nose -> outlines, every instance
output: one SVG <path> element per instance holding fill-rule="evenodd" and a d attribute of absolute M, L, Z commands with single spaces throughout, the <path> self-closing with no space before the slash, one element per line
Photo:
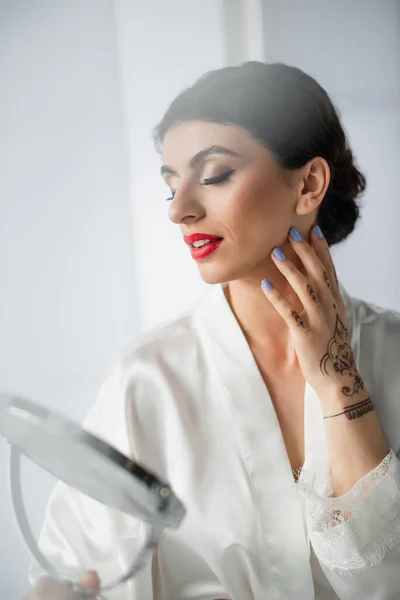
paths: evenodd
<path fill-rule="evenodd" d="M 196 197 L 192 191 L 181 188 L 175 192 L 175 195 L 169 206 L 168 216 L 171 221 L 176 224 L 182 224 L 199 220 L 204 217 L 205 213 L 204 207 L 200 200 Z"/>

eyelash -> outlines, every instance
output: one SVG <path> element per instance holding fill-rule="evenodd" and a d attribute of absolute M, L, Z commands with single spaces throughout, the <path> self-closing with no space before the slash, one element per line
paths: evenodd
<path fill-rule="evenodd" d="M 234 172 L 234 170 L 229 170 L 215 177 L 211 178 L 206 178 L 202 184 L 203 185 L 208 185 L 219 184 L 223 183 L 229 179 L 230 177 Z M 173 192 L 171 197 L 167 198 L 166 201 L 172 201 L 175 195 L 175 192 Z"/>

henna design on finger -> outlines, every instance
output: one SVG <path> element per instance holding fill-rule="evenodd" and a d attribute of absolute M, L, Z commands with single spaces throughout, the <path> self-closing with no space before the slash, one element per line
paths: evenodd
<path fill-rule="evenodd" d="M 316 293 L 312 286 L 308 284 L 307 286 L 307 290 L 308 294 L 315 303 L 319 306 L 320 306 L 320 303 Z"/>
<path fill-rule="evenodd" d="M 374 407 L 370 398 L 355 404 L 345 407 L 344 411 L 333 415 L 325 416 L 324 419 L 336 417 L 342 415 L 346 415 L 347 419 L 352 420 L 360 418 L 373 411 L 374 411 Z"/>
<path fill-rule="evenodd" d="M 332 291 L 331 284 L 329 278 L 329 277 L 326 270 L 325 270 L 323 275 L 324 281 L 330 291 Z"/>
<path fill-rule="evenodd" d="M 326 353 L 321 360 L 320 365 L 321 373 L 329 375 L 327 365 L 331 364 L 337 373 L 352 380 L 352 387 L 346 386 L 342 387 L 342 392 L 347 396 L 352 396 L 359 393 L 359 391 L 364 389 L 364 384 L 357 370 L 352 349 L 348 342 L 348 331 L 337 314 L 334 334 L 328 343 L 328 348 Z"/>
<path fill-rule="evenodd" d="M 298 325 L 303 328 L 306 329 L 308 329 L 307 328 L 301 316 L 296 311 L 292 311 L 292 315 L 295 319 Z"/>

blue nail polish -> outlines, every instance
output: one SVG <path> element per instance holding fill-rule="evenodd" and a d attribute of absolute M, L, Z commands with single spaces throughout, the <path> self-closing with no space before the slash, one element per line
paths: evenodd
<path fill-rule="evenodd" d="M 280 260 L 285 260 L 286 258 L 284 254 L 280 248 L 275 248 L 273 251 L 274 256 Z"/>
<path fill-rule="evenodd" d="M 293 239 L 298 242 L 302 241 L 302 237 L 297 229 L 298 228 L 292 227 L 290 230 L 290 234 Z"/>
<path fill-rule="evenodd" d="M 274 289 L 274 287 L 272 283 L 267 279 L 264 279 L 262 282 L 262 286 L 268 291 L 270 291 Z"/>
<path fill-rule="evenodd" d="M 319 226 L 317 224 L 314 228 L 314 230 L 317 236 L 321 239 L 324 237 L 322 232 Z"/>

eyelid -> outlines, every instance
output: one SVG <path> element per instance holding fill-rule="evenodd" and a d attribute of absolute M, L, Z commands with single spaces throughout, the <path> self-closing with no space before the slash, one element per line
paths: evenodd
<path fill-rule="evenodd" d="M 225 170 L 218 175 L 213 177 L 206 178 L 207 180 L 209 179 L 213 179 L 217 177 L 219 177 L 229 172 L 230 175 L 232 173 L 236 170 L 231 168 L 226 165 L 219 165 L 223 168 L 225 168 Z M 162 175 L 164 182 L 168 185 L 170 185 L 171 179 L 175 177 L 176 177 L 180 178 L 178 174 L 166 173 Z M 194 175 L 195 174 L 197 170 L 198 175 L 207 165 L 207 161 L 205 159 L 202 164 L 197 167 L 194 171 Z"/>
<path fill-rule="evenodd" d="M 221 183 L 229 179 L 229 178 L 235 171 L 235 169 L 229 169 L 213 177 L 205 178 L 201 184 L 202 185 L 209 185 Z M 166 201 L 172 201 L 175 195 L 175 191 L 172 191 L 172 196 L 166 199 Z"/>
<path fill-rule="evenodd" d="M 233 169 L 229 169 L 215 176 L 206 178 L 203 180 L 202 185 L 206 185 L 218 182 L 220 180 L 222 181 L 226 179 L 231 175 L 233 174 L 235 170 Z"/>

